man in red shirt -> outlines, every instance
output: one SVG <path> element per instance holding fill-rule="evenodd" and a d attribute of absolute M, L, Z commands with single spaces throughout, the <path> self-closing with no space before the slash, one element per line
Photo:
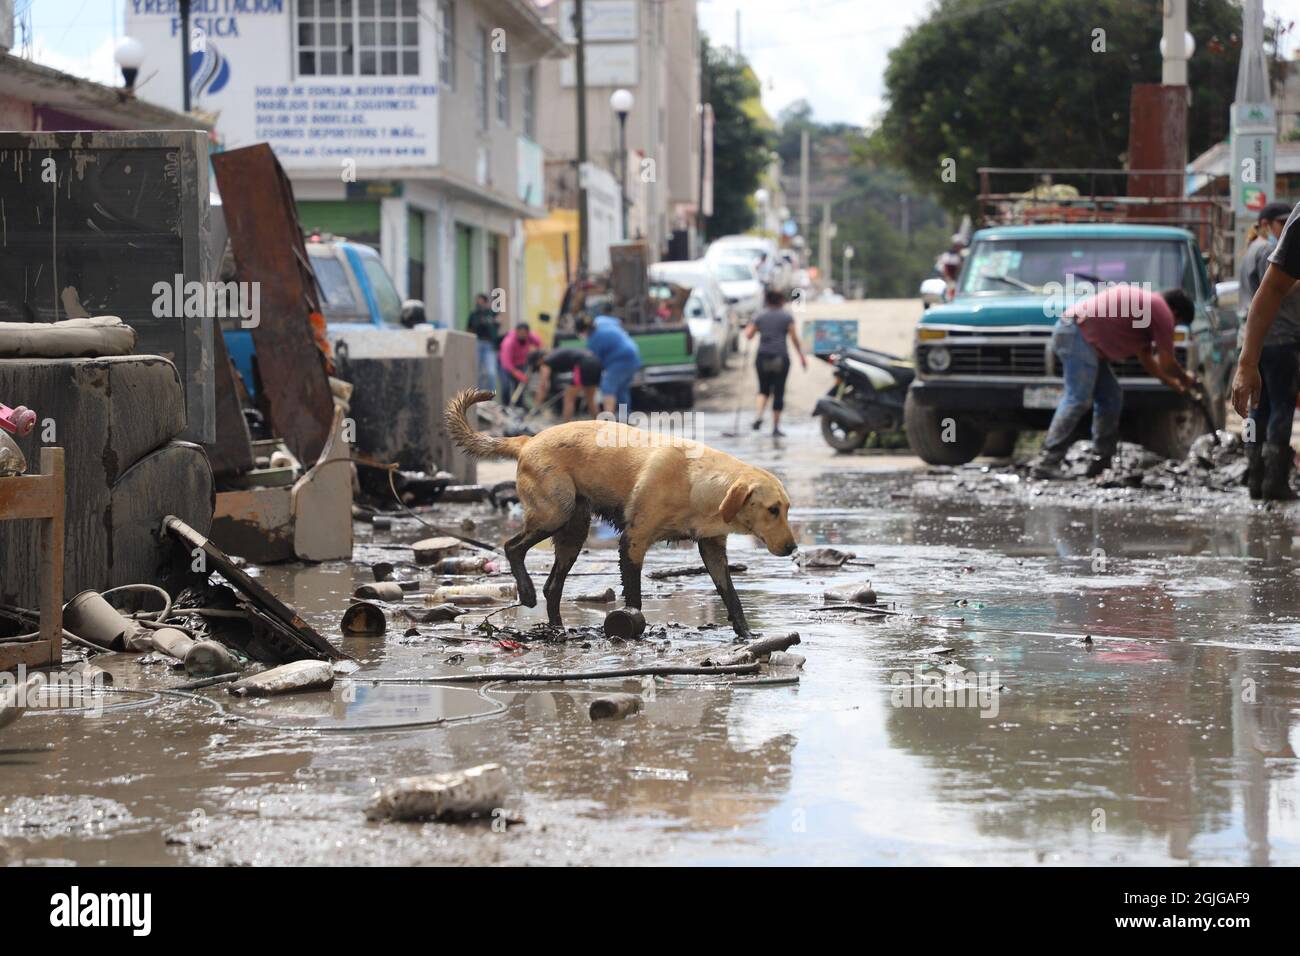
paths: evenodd
<path fill-rule="evenodd" d="M 1122 390 L 1109 363 L 1136 356 L 1148 373 L 1183 394 L 1196 382 L 1175 360 L 1173 345 L 1175 324 L 1191 324 L 1195 307 L 1186 292 L 1177 288 L 1157 294 L 1137 285 L 1118 284 L 1074 304 L 1055 324 L 1051 346 L 1061 362 L 1065 391 L 1043 443 L 1043 452 L 1031 473 L 1040 478 L 1063 478 L 1060 468 L 1079 422 L 1092 410 L 1093 457 L 1084 473 L 1092 478 L 1110 466 L 1117 443 L 1123 401 Z"/>
<path fill-rule="evenodd" d="M 539 337 L 531 331 L 528 323 L 519 323 L 510 334 L 503 339 L 499 349 L 500 374 L 502 395 L 498 399 L 505 405 L 523 405 L 523 391 L 520 387 L 528 382 L 528 357 L 531 352 L 542 347 L 542 343 Z"/>

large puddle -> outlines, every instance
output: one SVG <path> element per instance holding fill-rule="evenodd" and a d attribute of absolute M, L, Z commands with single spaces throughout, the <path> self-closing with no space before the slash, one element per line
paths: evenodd
<path fill-rule="evenodd" d="M 86 716 L 35 714 L 0 732 L 0 862 L 284 864 L 305 863 L 917 863 L 1300 864 L 1296 747 L 1300 745 L 1300 620 L 1295 601 L 1299 570 L 1291 517 L 1283 512 L 1174 512 L 964 503 L 905 497 L 907 478 L 833 463 L 801 432 L 782 447 L 741 439 L 742 453 L 781 471 L 790 485 L 801 543 L 851 549 L 875 567 L 808 574 L 733 537 L 732 557 L 750 568 L 736 579 L 753 627 L 768 633 L 798 630 L 807 664 L 797 687 L 735 687 L 683 679 L 474 689 L 369 681 L 491 668 L 568 669 L 660 662 L 687 649 L 731 640 L 720 604 L 704 576 L 646 582 L 646 616 L 658 629 L 647 641 L 614 644 L 585 632 L 563 643 L 505 644 L 455 624 L 404 637 L 408 622 L 393 618 L 385 638 L 339 641 L 362 665 L 329 692 L 255 703 L 204 690 L 222 708 L 169 697 Z M 368 823 L 362 808 L 379 782 L 491 761 L 503 764 L 511 776 L 511 826 Z M 406 521 L 372 542 L 359 525 L 358 563 L 261 569 L 262 580 L 332 640 L 353 585 L 371 579 L 364 562 L 400 553 L 384 547 L 428 533 Z M 881 620 L 818 610 L 826 587 L 865 579 L 906 614 Z M 592 723 L 586 708 L 598 689 L 643 692 L 643 712 L 625 721 Z M 606 534 L 579 561 L 570 594 L 617 584 Z M 162 668 L 119 656 L 100 659 L 122 686 L 149 688 L 177 681 Z M 648 568 L 695 562 L 693 550 L 655 548 Z M 480 534 L 496 540 L 509 520 L 470 507 Z M 604 609 L 569 604 L 566 624 L 597 625 Z M 492 621 L 522 627 L 545 619 L 540 610 L 502 612 Z M 536 578 L 550 557 L 539 547 L 530 560 Z M 420 730 L 383 728 L 440 720 Z"/>

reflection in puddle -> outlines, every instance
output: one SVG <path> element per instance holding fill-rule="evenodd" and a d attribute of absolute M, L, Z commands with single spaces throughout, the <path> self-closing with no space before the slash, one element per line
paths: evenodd
<path fill-rule="evenodd" d="M 1300 864 L 1296 751 L 1300 748 L 1300 563 L 1287 513 L 1158 513 L 1053 505 L 986 508 L 903 498 L 906 477 L 821 470 L 776 450 L 766 463 L 789 481 L 801 543 L 853 550 L 873 567 L 804 573 L 738 535 L 730 543 L 737 587 L 755 629 L 769 634 L 799 630 L 807 663 L 798 686 L 746 689 L 628 681 L 490 690 L 504 710 L 495 716 L 402 733 L 364 728 L 482 714 L 496 707 L 471 688 L 369 683 L 370 677 L 409 678 L 490 668 L 571 670 L 653 663 L 732 639 L 707 576 L 645 582 L 645 607 L 655 638 L 618 644 L 587 632 L 566 642 L 498 645 L 471 630 L 482 614 L 403 637 L 407 624 L 391 613 L 386 637 L 343 642 L 361 668 L 330 691 L 255 702 L 216 697 L 234 712 L 277 725 L 358 732 L 296 736 L 223 721 L 192 704 L 174 701 L 107 714 L 100 721 L 56 715 L 7 727 L 5 746 L 21 752 L 24 772 L 0 776 L 0 801 L 60 792 L 114 800 L 133 814 L 140 840 L 85 841 L 50 833 L 0 845 L 0 862 L 59 857 L 81 862 L 366 863 L 471 862 Z M 512 807 L 528 821 L 501 837 L 486 827 L 386 827 L 364 824 L 361 809 L 375 781 L 486 763 L 509 769 Z M 262 568 L 260 579 L 333 640 L 352 588 L 371 579 L 366 561 L 395 558 L 394 544 L 426 535 L 414 521 L 398 521 L 391 537 L 360 546 L 357 563 Z M 898 704 L 899 682 L 933 671 L 948 685 L 997 687 L 996 707 Z M 865 579 L 904 615 L 882 619 L 818 612 L 826 589 Z M 594 539 L 568 586 L 585 592 L 619 584 L 613 556 Z M 586 710 L 595 691 L 645 693 L 642 712 L 624 721 L 592 723 Z M 157 686 L 165 676 L 120 655 L 105 661 L 122 686 Z M 472 510 L 479 537 L 500 540 L 513 529 L 510 518 Z M 185 825 L 197 808 L 208 822 L 203 840 L 157 838 Z M 538 608 L 504 611 L 493 622 L 526 628 L 546 617 Z M 648 569 L 695 560 L 689 548 L 657 547 Z M 598 625 L 604 609 L 568 605 L 568 625 Z M 529 557 L 538 585 L 551 555 L 541 547 Z"/>

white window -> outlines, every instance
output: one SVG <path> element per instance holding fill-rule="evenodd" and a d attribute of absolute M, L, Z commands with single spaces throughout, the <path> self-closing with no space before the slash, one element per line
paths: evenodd
<path fill-rule="evenodd" d="M 439 0 L 437 11 L 437 44 L 439 71 L 439 81 L 448 89 L 455 89 L 455 22 L 454 5 L 452 0 Z"/>
<path fill-rule="evenodd" d="M 505 50 L 494 53 L 494 74 L 497 120 L 501 125 L 508 126 L 510 121 L 509 67 L 508 56 Z"/>
<path fill-rule="evenodd" d="M 522 112 L 523 132 L 530 139 L 536 139 L 536 111 L 535 102 L 536 66 L 529 66 L 524 72 L 522 78 Z"/>
<path fill-rule="evenodd" d="M 488 57 L 489 47 L 487 31 L 480 26 L 477 30 L 477 41 L 473 52 L 475 79 L 475 108 L 480 130 L 488 127 L 489 114 L 488 91 L 489 82 L 488 71 Z"/>
<path fill-rule="evenodd" d="M 295 21 L 297 52 L 297 75 L 302 76 L 419 75 L 419 0 L 296 0 Z"/>

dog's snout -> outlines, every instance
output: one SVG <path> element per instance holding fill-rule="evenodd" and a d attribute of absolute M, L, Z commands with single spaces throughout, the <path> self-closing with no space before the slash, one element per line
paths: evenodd
<path fill-rule="evenodd" d="M 783 556 L 789 556 L 793 554 L 797 551 L 797 545 L 792 541 L 782 552 Z"/>

